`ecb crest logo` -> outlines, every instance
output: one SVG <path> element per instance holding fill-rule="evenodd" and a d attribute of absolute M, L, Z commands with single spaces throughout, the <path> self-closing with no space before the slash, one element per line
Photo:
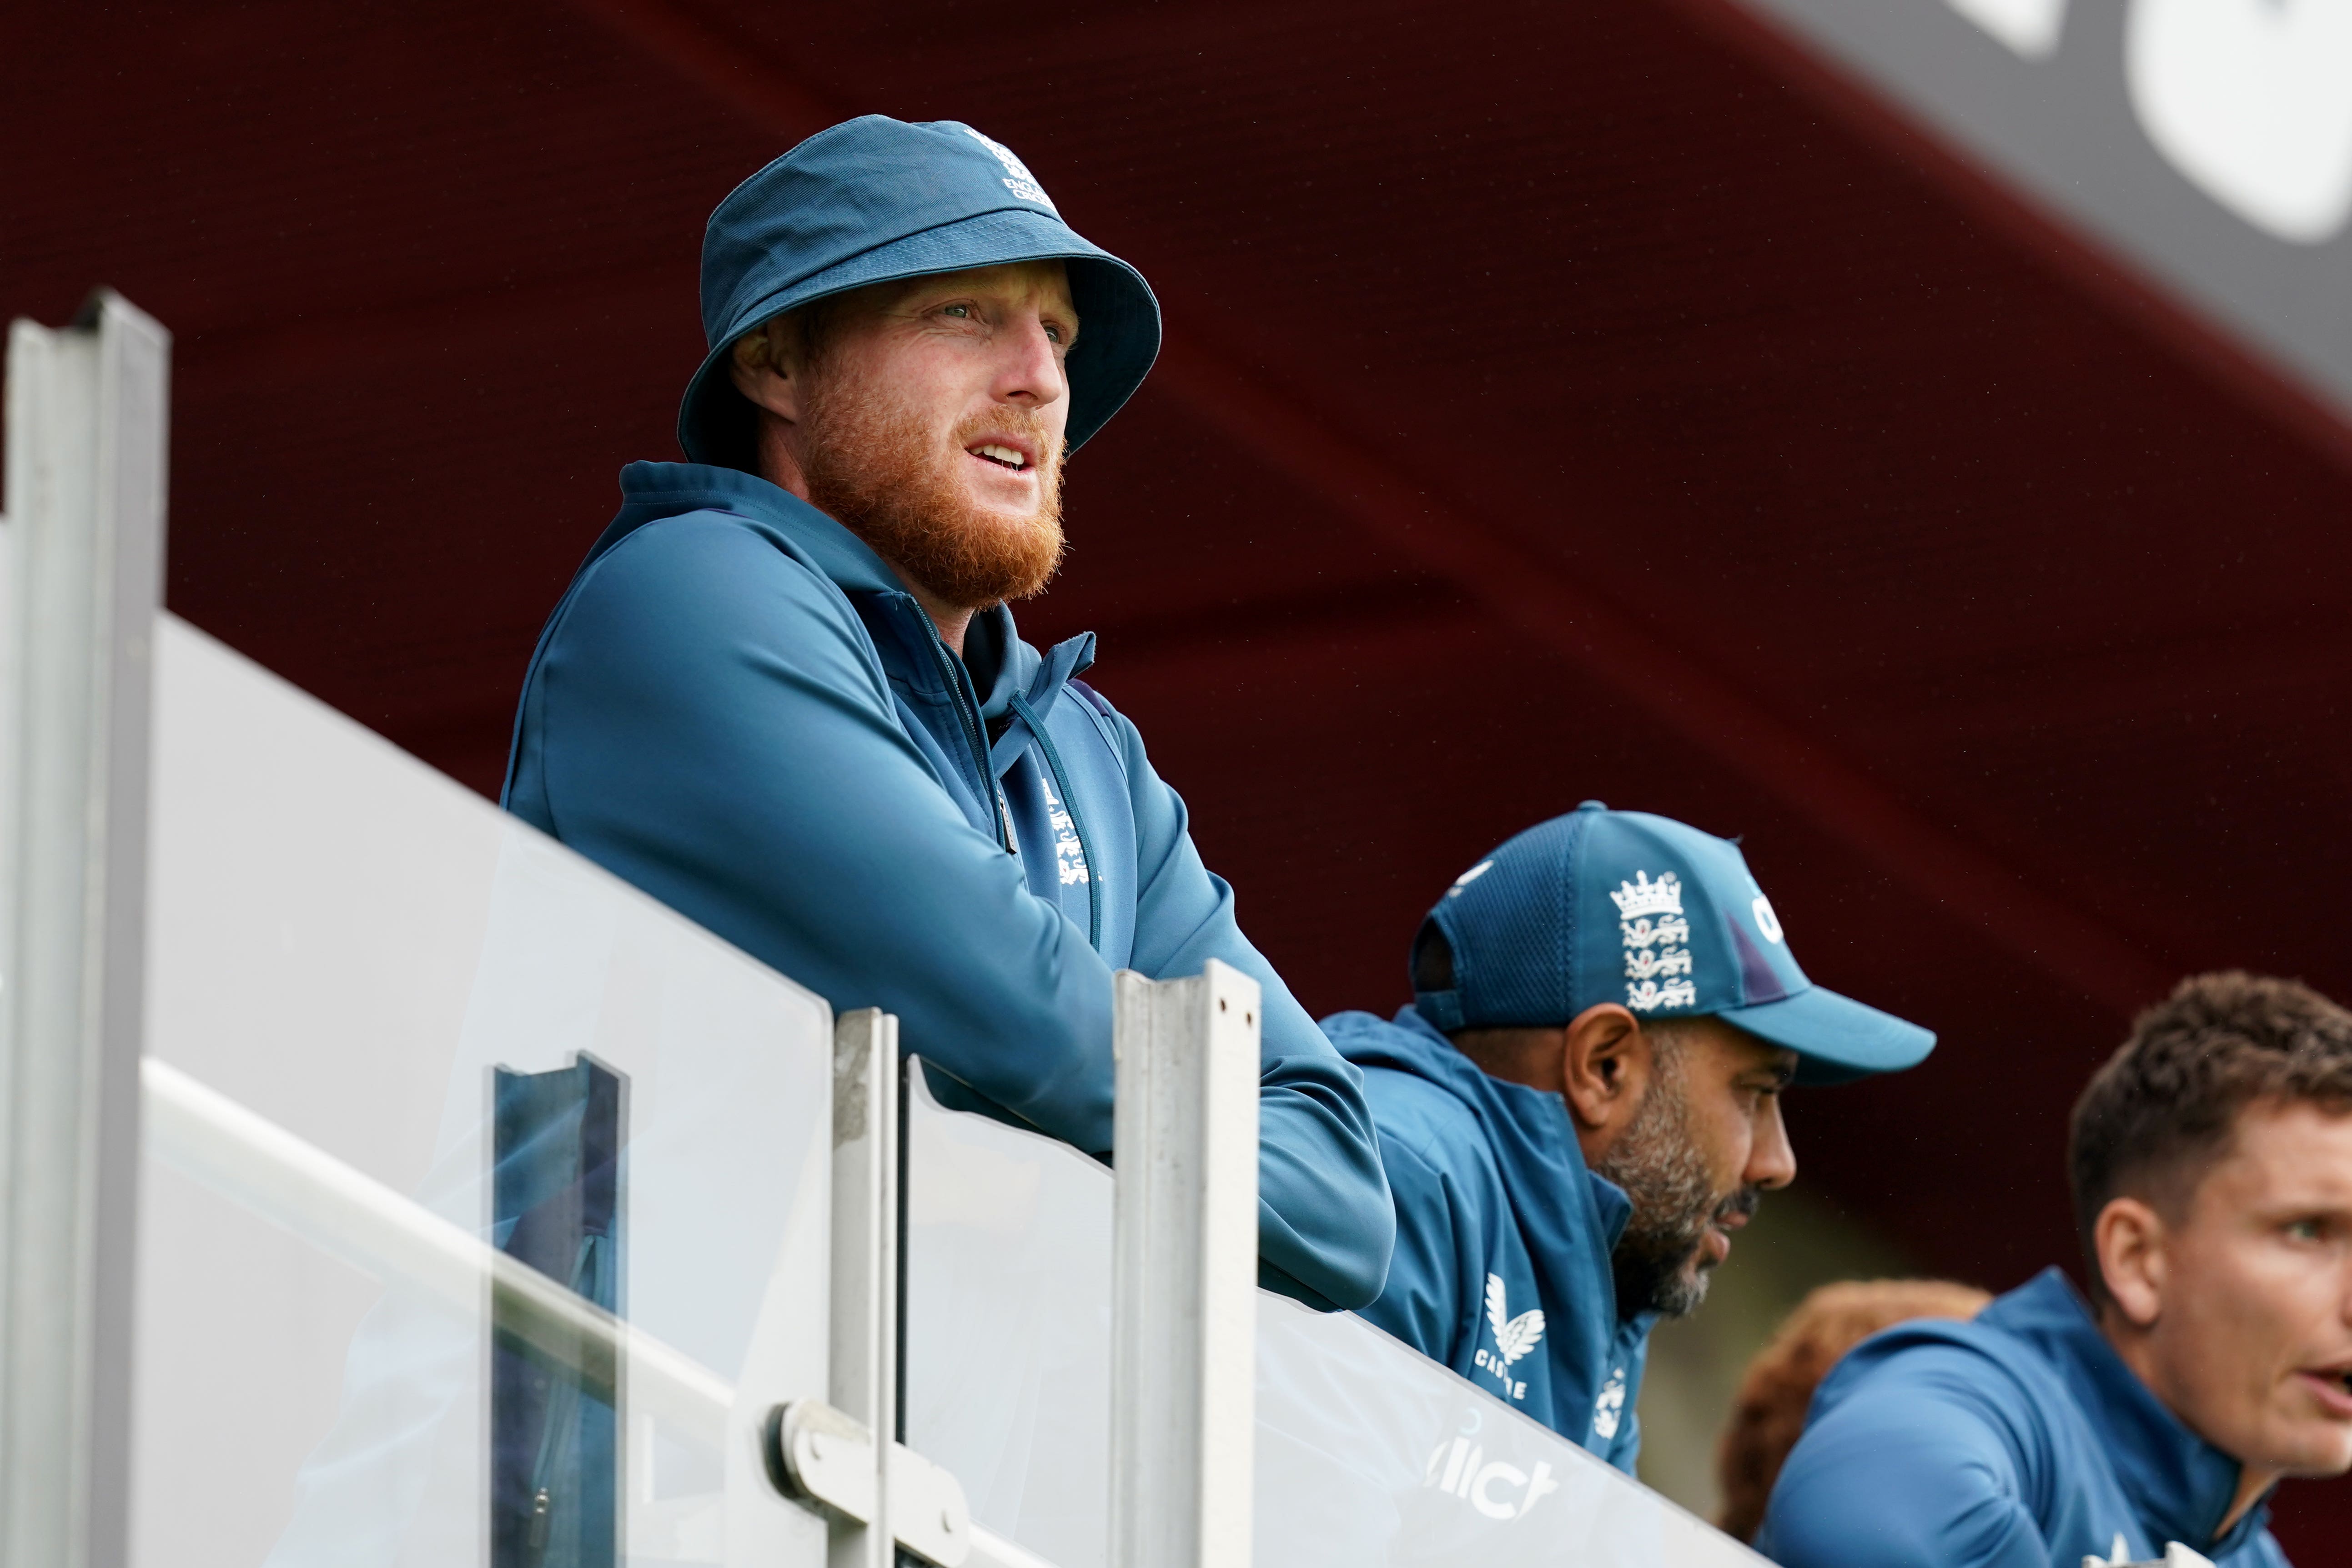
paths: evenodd
<path fill-rule="evenodd" d="M 1602 1440 L 1614 1440 L 1622 1422 L 1626 1397 L 1626 1384 L 1624 1369 L 1621 1367 L 1613 1370 L 1597 1400 L 1593 1420 L 1593 1431 Z"/>
<path fill-rule="evenodd" d="M 1634 880 L 1625 881 L 1609 895 L 1620 913 L 1627 985 L 1626 1005 L 1643 1013 L 1696 1005 L 1696 998 L 1689 942 L 1690 928 L 1683 910 L 1679 876 L 1669 870 L 1654 882 L 1645 871 L 1637 870 Z"/>
<path fill-rule="evenodd" d="M 991 152 L 1006 171 L 1008 176 L 1001 182 L 1016 197 L 1037 204 L 1057 213 L 1057 209 L 1024 162 L 1003 144 L 967 126 L 965 132 Z"/>

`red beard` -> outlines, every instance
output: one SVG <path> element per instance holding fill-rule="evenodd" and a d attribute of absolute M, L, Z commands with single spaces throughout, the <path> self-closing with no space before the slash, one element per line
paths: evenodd
<path fill-rule="evenodd" d="M 1000 408 L 943 434 L 886 389 L 846 380 L 835 366 L 823 366 L 806 389 L 803 468 L 811 502 L 858 535 L 903 575 L 950 605 L 980 608 L 1034 595 L 1053 578 L 1066 548 L 1060 520 L 1061 455 L 1058 438 L 1035 414 L 1015 407 Z M 992 432 L 1024 436 L 1038 453 L 1039 507 L 1029 517 L 1013 518 L 976 504 L 965 489 L 958 465 L 971 461 L 966 447 Z"/>

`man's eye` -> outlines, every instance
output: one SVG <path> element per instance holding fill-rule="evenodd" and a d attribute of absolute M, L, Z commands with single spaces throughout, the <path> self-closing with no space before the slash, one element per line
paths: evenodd
<path fill-rule="evenodd" d="M 2324 1238 L 2324 1226 L 2320 1220 L 2305 1218 L 2290 1222 L 2286 1227 L 2287 1235 L 2292 1238 L 2302 1241 L 2318 1241 Z"/>
<path fill-rule="evenodd" d="M 943 307 L 942 313 L 958 319 L 969 319 L 971 312 L 971 306 L 963 304 L 952 304 Z"/>
<path fill-rule="evenodd" d="M 1047 325 L 1045 330 L 1049 341 L 1057 344 L 1062 343 L 1065 340 L 1065 335 L 1061 328 L 1052 325 Z"/>

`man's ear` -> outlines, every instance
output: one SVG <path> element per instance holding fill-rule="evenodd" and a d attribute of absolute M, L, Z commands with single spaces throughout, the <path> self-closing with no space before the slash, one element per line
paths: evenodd
<path fill-rule="evenodd" d="M 1632 1120 L 1649 1087 L 1654 1067 L 1653 1047 L 1632 1014 L 1617 1004 L 1600 1004 L 1580 1013 L 1565 1029 L 1561 1047 L 1563 1091 L 1581 1141 L 1605 1148 Z"/>
<path fill-rule="evenodd" d="M 2168 1275 L 2168 1228 L 2156 1208 L 2138 1198 L 2120 1197 L 2111 1200 L 2099 1214 L 2094 1226 L 2094 1248 L 2108 1294 L 2123 1317 L 2137 1329 L 2149 1329 L 2160 1314 Z"/>
<path fill-rule="evenodd" d="M 801 365 L 797 336 L 784 320 L 767 322 L 736 340 L 730 353 L 730 372 L 734 385 L 753 405 L 794 424 L 801 416 Z"/>

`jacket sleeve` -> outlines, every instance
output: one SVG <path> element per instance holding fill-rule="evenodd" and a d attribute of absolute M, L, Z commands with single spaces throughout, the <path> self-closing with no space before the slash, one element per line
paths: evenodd
<path fill-rule="evenodd" d="M 1915 1349 L 1870 1370 L 1868 1377 L 1807 1427 L 1774 1487 L 1757 1547 L 1786 1568 L 2053 1568 L 2046 1543 L 2028 1506 L 2027 1451 L 1995 1402 L 2000 1390 L 2024 1397 L 1989 1361 L 1955 1345 Z"/>
<path fill-rule="evenodd" d="M 535 748 L 541 799 L 509 803 L 582 853 L 845 1010 L 875 1005 L 899 1015 L 905 1045 L 1031 1123 L 1092 1153 L 1112 1142 L 1111 973 L 1080 931 L 1027 890 L 1018 862 L 965 820 L 898 722 L 887 679 L 854 613 L 829 582 L 735 520 L 692 513 L 646 525 L 619 542 L 584 574 L 542 648 L 519 729 L 519 744 Z"/>
<path fill-rule="evenodd" d="M 1261 985 L 1260 1247 L 1262 1285 L 1324 1310 L 1360 1308 L 1378 1297 L 1388 1270 L 1396 1222 L 1360 1072 L 1335 1049 L 1237 925 L 1231 887 L 1206 869 L 1189 835 L 1187 811 L 1179 795 L 1153 773 L 1133 724 L 1113 713 L 1135 809 L 1139 895 L 1132 963 L 1139 971 L 1160 979 L 1196 974 L 1213 957 L 1251 976 Z"/>
<path fill-rule="evenodd" d="M 1468 1376 L 1476 1311 L 1462 1300 L 1462 1282 L 1479 1274 L 1469 1257 L 1484 1255 L 1475 1217 L 1465 1213 L 1452 1173 L 1383 1131 L 1381 1149 L 1395 1205 L 1396 1241 L 1384 1288 L 1377 1300 L 1360 1310 L 1365 1319 L 1428 1357 Z"/>

